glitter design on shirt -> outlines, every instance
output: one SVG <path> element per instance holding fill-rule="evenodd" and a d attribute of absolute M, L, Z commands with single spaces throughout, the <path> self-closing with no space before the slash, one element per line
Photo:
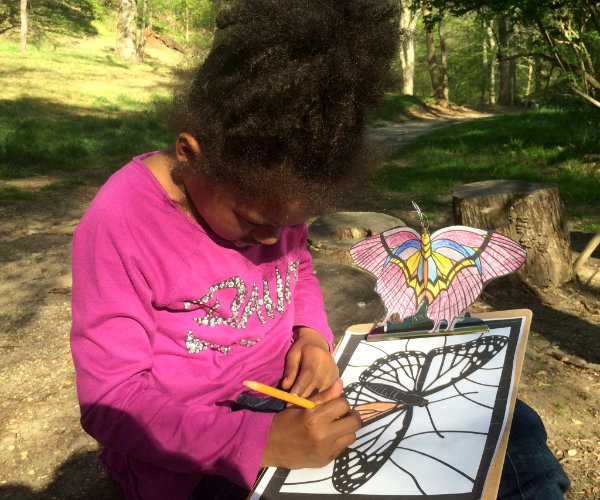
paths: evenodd
<path fill-rule="evenodd" d="M 284 280 L 278 268 L 275 266 L 276 303 L 271 296 L 268 281 L 263 279 L 263 289 L 261 297 L 257 283 L 252 284 L 252 290 L 247 301 L 248 287 L 241 277 L 235 276 L 222 281 L 210 287 L 207 293 L 199 299 L 184 302 L 184 307 L 187 311 L 192 304 L 203 306 L 214 298 L 214 303 L 205 309 L 204 316 L 192 318 L 198 325 L 212 327 L 219 325 L 225 325 L 240 329 L 245 329 L 249 318 L 255 313 L 262 325 L 266 323 L 265 314 L 271 319 L 275 319 L 275 311 L 282 315 L 285 310 L 287 304 L 291 303 L 292 278 L 297 281 L 299 260 L 288 262 Z M 264 337 L 252 339 L 242 338 L 228 345 L 219 344 L 195 337 L 193 331 L 187 331 L 185 344 L 188 351 L 193 354 L 208 349 L 215 350 L 227 355 L 233 345 L 252 347 Z M 235 289 L 236 293 L 230 305 L 231 316 L 225 317 L 220 313 L 221 301 L 214 295 L 219 291 L 227 288 Z"/>

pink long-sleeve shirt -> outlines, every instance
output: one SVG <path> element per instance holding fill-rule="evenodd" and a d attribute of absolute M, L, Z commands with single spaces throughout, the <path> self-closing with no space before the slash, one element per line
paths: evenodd
<path fill-rule="evenodd" d="M 231 404 L 244 389 L 242 381 L 248 378 L 277 386 L 283 374 L 286 353 L 291 346 L 293 326 L 308 326 L 322 333 L 331 345 L 332 336 L 325 317 L 322 297 L 306 246 L 307 229 L 304 224 L 284 228 L 276 245 L 236 248 L 205 230 L 177 207 L 145 164 L 142 155 L 114 174 L 99 192 L 76 229 L 73 242 L 73 285 L 71 342 L 83 428 L 104 446 L 100 461 L 122 485 L 128 498 L 149 500 L 186 499 L 204 474 L 218 474 L 249 488 L 256 478 L 273 414 L 246 410 L 232 411 Z"/>

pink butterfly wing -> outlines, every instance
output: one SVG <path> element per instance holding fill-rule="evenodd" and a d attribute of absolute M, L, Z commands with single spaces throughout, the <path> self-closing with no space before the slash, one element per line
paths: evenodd
<path fill-rule="evenodd" d="M 428 307 L 427 314 L 434 324 L 434 330 L 438 327 L 440 322 L 445 319 L 450 323 L 454 318 L 459 316 L 477 299 L 483 288 L 483 282 L 480 274 L 478 270 L 475 266 L 468 266 L 459 271 L 449 285 L 447 289 L 441 291 Z"/>
<path fill-rule="evenodd" d="M 416 294 L 414 289 L 408 285 L 404 272 L 400 266 L 391 263 L 385 267 L 381 277 L 377 281 L 375 290 L 380 296 L 386 309 L 386 316 L 384 321 L 387 321 L 393 313 L 398 313 L 401 320 L 415 313 L 416 309 Z"/>
<path fill-rule="evenodd" d="M 526 256 L 525 250 L 517 243 L 502 234 L 463 226 L 452 226 L 435 232 L 431 237 L 432 243 L 442 240 L 449 240 L 459 245 L 469 247 L 476 250 L 471 259 L 479 258 L 481 271 L 474 263 L 466 266 L 458 271 L 445 290 L 442 290 L 429 306 L 428 315 L 434 323 L 436 328 L 443 319 L 450 322 L 457 317 L 478 298 L 485 284 L 495 278 L 515 271 L 524 263 Z M 438 247 L 435 252 L 456 260 L 457 252 L 450 247 Z M 456 267 L 467 258 L 457 261 Z"/>
<path fill-rule="evenodd" d="M 526 254 L 524 248 L 511 239 L 499 233 L 463 226 L 451 226 L 435 232 L 431 238 L 432 242 L 444 239 L 450 240 L 462 246 L 467 246 L 481 251 L 479 256 L 481 263 L 482 277 L 484 284 L 494 278 L 515 272 L 525 262 Z M 448 256 L 448 249 L 439 249 L 437 252 Z M 488 233 L 490 237 L 486 244 Z"/>
<path fill-rule="evenodd" d="M 415 291 L 408 285 L 403 267 L 395 263 L 386 262 L 391 255 L 391 250 L 400 246 L 409 241 L 417 241 L 420 247 L 420 235 L 410 227 L 397 227 L 365 239 L 353 246 L 350 251 L 351 256 L 357 265 L 374 275 L 377 279 L 375 291 L 379 294 L 386 309 L 386 320 L 395 312 L 399 313 L 402 318 L 414 314 L 416 308 Z M 399 256 L 399 260 L 403 262 L 405 256 Z"/>
<path fill-rule="evenodd" d="M 485 283 L 497 277 L 512 273 L 520 268 L 526 260 L 526 250 L 514 241 L 507 237 L 497 232 L 493 232 L 490 241 L 485 250 L 480 257 L 482 265 L 483 279 Z"/>

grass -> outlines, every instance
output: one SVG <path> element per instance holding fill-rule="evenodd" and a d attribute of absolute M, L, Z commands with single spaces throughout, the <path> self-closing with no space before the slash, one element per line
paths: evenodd
<path fill-rule="evenodd" d="M 151 109 L 142 111 L 126 111 L 116 104 L 114 108 L 102 104 L 94 109 L 111 110 L 105 114 L 83 108 L 36 98 L 22 98 L 14 100 L 0 100 L 0 179 L 22 178 L 35 175 L 80 173 L 90 166 L 120 164 L 124 158 L 132 156 L 137 151 L 144 151 L 164 147 L 170 136 L 162 129 L 158 116 Z"/>
<path fill-rule="evenodd" d="M 554 403 L 555 414 L 558 416 L 564 416 L 568 408 L 567 403 L 566 403 L 562 401 L 558 401 Z"/>
<path fill-rule="evenodd" d="M 394 195 L 395 203 L 410 205 L 410 200 L 415 200 L 426 211 L 435 211 L 450 204 L 452 189 L 461 184 L 485 180 L 510 179 L 557 184 L 569 216 L 580 219 L 582 228 L 592 232 L 600 229 L 600 153 L 600 123 L 597 110 L 586 111 L 543 109 L 480 119 L 440 130 L 419 138 L 398 154 L 372 178 L 382 196 Z"/>
<path fill-rule="evenodd" d="M 148 47 L 146 61 L 140 64 L 122 62 L 114 54 L 114 40 L 106 35 L 89 38 L 74 38 L 30 45 L 26 53 L 21 53 L 16 41 L 0 40 L 0 180 L 16 179 L 38 175 L 51 177 L 50 189 L 68 189 L 85 182 L 100 182 L 134 155 L 166 146 L 173 138 L 163 127 L 157 108 L 170 95 L 173 72 L 180 61 L 178 53 Z M 589 232 L 600 230 L 600 124 L 597 111 L 542 109 L 476 120 L 440 130 L 418 139 L 387 163 L 372 179 L 383 197 L 391 197 L 395 206 L 410 206 L 410 200 L 416 200 L 426 212 L 449 211 L 452 188 L 463 183 L 493 179 L 518 179 L 530 181 L 557 183 L 565 202 L 568 215 L 579 220 L 579 229 Z M 372 127 L 403 118 L 425 106 L 417 97 L 388 94 L 381 108 L 367 113 Z M 0 197 L 27 197 L 31 195 L 1 181 Z"/>
<path fill-rule="evenodd" d="M 424 102 L 420 98 L 413 96 L 390 93 L 385 95 L 381 105 L 378 109 L 372 109 L 367 112 L 367 119 L 371 125 L 376 127 L 384 125 L 386 121 L 393 121 L 410 116 L 413 111 L 426 108 Z"/>
<path fill-rule="evenodd" d="M 164 128 L 158 111 L 159 105 L 167 99 L 171 91 L 172 72 L 179 62 L 178 56 L 163 50 L 149 50 L 146 62 L 139 64 L 121 62 L 113 54 L 113 40 L 105 38 L 91 38 L 29 47 L 26 53 L 21 53 L 16 42 L 0 40 L 0 69 L 2 76 L 0 86 L 0 180 L 15 179 L 36 175 L 47 175 L 53 178 L 52 189 L 66 188 L 87 181 L 100 181 L 134 155 L 142 152 L 165 147 L 173 138 Z M 13 187 L 4 185 L 0 191 L 0 197 L 27 197 Z"/>

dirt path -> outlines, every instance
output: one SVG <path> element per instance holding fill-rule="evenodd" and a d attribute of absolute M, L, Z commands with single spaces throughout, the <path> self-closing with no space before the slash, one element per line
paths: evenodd
<path fill-rule="evenodd" d="M 31 200 L 0 201 L 0 374 L 2 382 L 0 404 L 0 499 L 118 499 L 119 493 L 97 464 L 98 444 L 81 430 L 68 339 L 70 320 L 70 242 L 74 228 L 97 190 L 96 186 L 40 194 Z M 477 307 L 500 309 L 529 306 L 534 312 L 534 321 L 519 396 L 539 411 L 548 428 L 550 444 L 572 479 L 574 485 L 568 498 L 600 498 L 600 436 L 598 430 L 600 391 L 599 362 L 600 309 L 597 296 L 574 284 L 556 292 L 524 289 L 517 296 L 498 289 L 485 294 Z M 476 115 L 464 112 L 446 113 L 440 112 L 435 119 L 409 121 L 378 128 L 371 139 L 394 150 L 418 135 L 456 120 L 473 119 Z M 377 200 L 368 200 L 369 210 L 377 210 Z"/>

